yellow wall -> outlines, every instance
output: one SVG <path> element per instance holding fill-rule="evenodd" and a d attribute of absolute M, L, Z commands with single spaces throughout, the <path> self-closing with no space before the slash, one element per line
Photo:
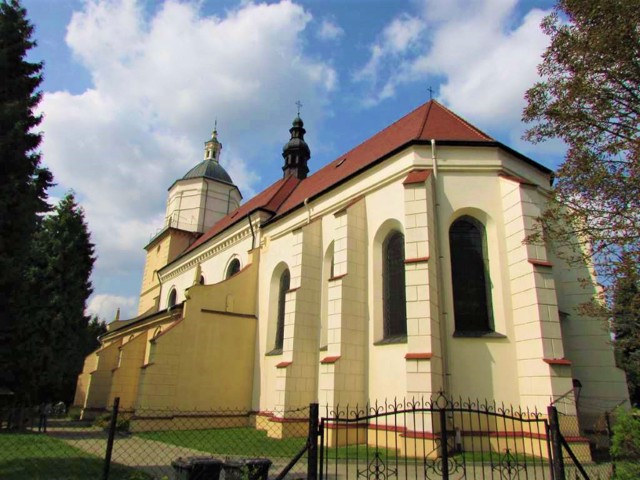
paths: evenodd
<path fill-rule="evenodd" d="M 97 353 L 98 358 L 96 369 L 90 374 L 90 378 L 88 392 L 85 403 L 85 409 L 104 409 L 110 406 L 108 403 L 111 387 L 112 373 L 117 364 L 120 341 L 115 341 L 101 348 Z"/>
<path fill-rule="evenodd" d="M 134 408 L 136 399 L 140 374 L 140 369 L 145 356 L 146 340 L 146 334 L 138 334 L 134 338 L 127 341 L 119 348 L 119 352 L 120 360 L 119 364 L 112 373 L 111 386 L 108 404 L 111 405 L 116 397 L 120 397 L 120 409 L 127 410 Z"/>
<path fill-rule="evenodd" d="M 82 371 L 78 377 L 73 406 L 84 406 L 91 378 L 91 374 L 97 367 L 98 359 L 97 350 L 87 356 L 85 359 Z"/>
<path fill-rule="evenodd" d="M 253 262 L 234 277 L 213 285 L 195 285 L 189 288 L 182 320 L 156 338 L 153 357 L 142 371 L 137 407 L 143 413 L 145 409 L 177 409 L 186 411 L 220 409 L 251 409 L 253 375 L 257 321 L 255 317 L 257 290 L 258 253 L 256 249 L 253 253 Z"/>
<path fill-rule="evenodd" d="M 172 261 L 192 243 L 195 237 L 193 233 L 172 229 L 168 229 L 146 247 L 146 252 L 147 250 L 138 310 L 138 316 L 158 309 L 158 298 L 160 291 L 160 286 L 156 272 Z"/>

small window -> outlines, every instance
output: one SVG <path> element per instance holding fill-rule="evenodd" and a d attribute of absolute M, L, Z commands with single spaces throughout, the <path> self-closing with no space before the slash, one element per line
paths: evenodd
<path fill-rule="evenodd" d="M 226 276 L 225 278 L 227 279 L 238 273 L 240 270 L 240 261 L 236 258 L 234 258 L 230 263 L 227 269 Z"/>
<path fill-rule="evenodd" d="M 203 275 L 201 275 L 199 280 L 199 284 L 202 285 L 206 284 L 205 283 L 205 280 Z"/>
<path fill-rule="evenodd" d="M 455 333 L 465 335 L 480 335 L 493 331 L 493 318 L 489 271 L 486 250 L 486 238 L 484 225 L 473 217 L 463 215 L 450 226 L 449 236 L 455 324 Z"/>
<path fill-rule="evenodd" d="M 283 347 L 284 337 L 285 309 L 286 301 L 286 294 L 290 287 L 290 273 L 288 269 L 282 273 L 280 278 L 278 300 L 277 321 L 275 341 L 274 350 L 282 350 Z"/>
<path fill-rule="evenodd" d="M 175 288 L 173 288 L 170 293 L 169 295 L 168 302 L 168 307 L 169 309 L 174 307 L 176 305 L 177 301 L 177 292 Z"/>
<path fill-rule="evenodd" d="M 383 245 L 383 333 L 384 339 L 401 339 L 407 336 L 406 307 L 405 266 L 404 235 L 394 230 L 386 239 Z"/>

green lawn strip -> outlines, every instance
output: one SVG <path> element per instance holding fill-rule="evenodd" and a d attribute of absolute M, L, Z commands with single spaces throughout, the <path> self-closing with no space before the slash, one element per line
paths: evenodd
<path fill-rule="evenodd" d="M 102 476 L 104 465 L 104 460 L 98 457 L 93 456 L 60 440 L 42 434 L 3 432 L 0 436 L 0 478 L 13 480 L 32 479 L 52 480 L 56 479 L 83 480 L 93 480 Z M 112 464 L 110 471 L 110 480 L 128 480 L 136 470 L 130 468 Z"/>
<path fill-rule="evenodd" d="M 264 431 L 251 428 L 230 428 L 226 429 L 188 430 L 145 432 L 135 434 L 144 439 L 154 440 L 191 449 L 208 452 L 214 455 L 240 455 L 246 457 L 293 457 L 299 452 L 306 442 L 306 438 L 299 437 L 283 439 L 270 439 Z"/>

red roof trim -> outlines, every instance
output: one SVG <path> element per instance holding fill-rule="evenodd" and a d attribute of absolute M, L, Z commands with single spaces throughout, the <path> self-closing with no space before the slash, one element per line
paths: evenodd
<path fill-rule="evenodd" d="M 328 356 L 324 358 L 319 362 L 322 364 L 333 364 L 337 362 L 341 357 L 342 356 L 338 355 L 336 356 Z"/>
<path fill-rule="evenodd" d="M 543 358 L 544 362 L 551 365 L 570 366 L 573 364 L 570 360 L 563 358 Z"/>
<path fill-rule="evenodd" d="M 421 257 L 406 259 L 404 261 L 405 264 L 421 263 L 428 262 L 430 258 L 431 257 L 427 256 L 425 257 Z"/>
<path fill-rule="evenodd" d="M 427 169 L 413 169 L 408 175 L 403 182 L 404 185 L 417 184 L 424 183 L 430 176 L 433 170 Z"/>
<path fill-rule="evenodd" d="M 334 276 L 328 279 L 328 281 L 332 282 L 333 281 L 339 280 L 347 276 L 347 273 L 345 273 L 340 275 Z"/>
<path fill-rule="evenodd" d="M 433 354 L 429 352 L 425 352 L 423 353 L 409 353 L 405 354 L 405 359 L 408 360 L 428 360 L 432 358 Z"/>
<path fill-rule="evenodd" d="M 535 266 L 548 267 L 552 267 L 553 265 L 551 262 L 537 259 L 528 259 L 528 262 L 533 265 Z"/>

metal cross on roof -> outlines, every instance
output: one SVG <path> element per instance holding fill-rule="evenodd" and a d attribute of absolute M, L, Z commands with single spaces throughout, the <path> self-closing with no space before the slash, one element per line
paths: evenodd
<path fill-rule="evenodd" d="M 300 115 L 300 110 L 303 105 L 300 101 L 301 100 L 299 100 L 295 102 L 295 103 L 297 107 L 297 112 L 298 118 Z"/>
<path fill-rule="evenodd" d="M 430 96 L 430 100 L 432 100 L 433 96 L 433 90 L 431 86 L 429 86 L 428 91 Z"/>

